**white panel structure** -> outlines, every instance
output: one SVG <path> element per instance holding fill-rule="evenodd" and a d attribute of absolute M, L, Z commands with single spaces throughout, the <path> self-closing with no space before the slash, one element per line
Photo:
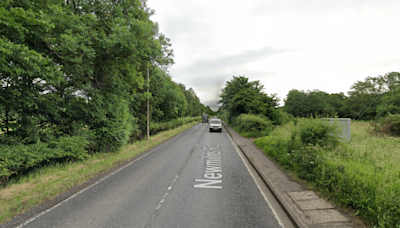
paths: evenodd
<path fill-rule="evenodd" d="M 346 140 L 351 141 L 351 132 L 350 128 L 351 124 L 351 118 L 325 118 L 323 119 L 329 121 L 330 125 L 332 125 L 336 122 L 341 130 L 341 134 L 340 137 L 343 138 L 348 139 Z"/>

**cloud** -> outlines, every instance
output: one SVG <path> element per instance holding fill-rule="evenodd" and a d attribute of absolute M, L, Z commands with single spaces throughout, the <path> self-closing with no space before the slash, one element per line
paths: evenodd
<path fill-rule="evenodd" d="M 166 34 L 167 37 L 171 39 L 172 47 L 174 49 L 185 47 L 194 50 L 198 47 L 208 47 L 214 45 L 214 41 L 204 34 L 213 35 L 213 30 L 208 17 L 209 11 L 205 5 L 195 1 L 179 1 L 179 3 L 175 2 L 161 1 L 162 7 L 156 10 L 156 15 L 151 19 L 155 20 L 162 21 L 159 26 L 161 31 Z M 157 14 L 157 11 L 160 11 L 160 15 Z M 173 13 L 163 13 L 165 12 L 175 12 Z"/>
<path fill-rule="evenodd" d="M 196 75 L 200 74 L 213 72 L 228 68 L 228 67 L 232 68 L 258 61 L 268 58 L 272 56 L 297 50 L 293 48 L 284 48 L 278 49 L 271 47 L 264 47 L 257 50 L 245 50 L 239 53 L 226 56 L 216 57 L 204 57 L 200 59 L 195 60 L 190 64 L 173 70 L 173 73 L 179 75 L 183 74 Z"/>
<path fill-rule="evenodd" d="M 191 87 L 195 89 L 196 93 L 202 98 L 202 103 L 209 106 L 215 111 L 219 108 L 218 99 L 221 89 L 225 86 L 226 82 L 232 80 L 233 76 L 239 76 L 239 75 L 247 77 L 252 81 L 257 80 L 262 80 L 268 78 L 272 76 L 277 76 L 279 72 L 257 71 L 246 69 L 242 69 L 234 73 L 224 73 L 218 74 L 218 73 L 201 76 L 193 77 L 174 77 L 174 80 L 182 83 L 187 85 L 187 89 Z M 266 84 L 266 92 L 271 93 L 270 89 Z M 280 83 L 277 83 L 273 86 L 280 87 Z"/>
<path fill-rule="evenodd" d="M 219 106 L 218 99 L 213 99 L 211 100 L 204 100 L 206 101 L 201 100 L 201 103 L 206 106 L 209 106 L 213 111 L 217 111 L 220 105 Z"/>
<path fill-rule="evenodd" d="M 221 72 L 212 72 L 208 74 L 195 74 L 197 75 L 190 74 L 186 74 L 179 76 L 174 76 L 173 80 L 186 85 L 189 88 L 195 88 L 196 93 L 201 94 L 201 98 L 209 99 L 214 98 L 219 96 L 220 89 L 224 87 L 227 81 L 232 80 L 233 76 L 243 76 L 247 77 L 252 81 L 265 79 L 274 76 L 278 75 L 278 72 L 259 71 L 243 68 L 238 69 L 233 69 L 229 71 Z"/>
<path fill-rule="evenodd" d="M 249 12 L 253 15 L 259 16 L 280 15 L 302 16 L 305 15 L 309 16 L 335 14 L 339 12 L 352 11 L 361 14 L 368 14 L 372 11 L 393 15 L 400 13 L 399 0 L 382 0 L 378 1 L 374 0 L 338 0 L 332 1 L 310 0 L 305 1 L 291 0 L 272 0 L 268 1 L 257 1 Z"/>
<path fill-rule="evenodd" d="M 396 29 L 400 21 L 400 0 L 336 0 L 332 1 L 310 0 L 258 0 L 246 2 L 237 0 L 215 0 L 211 6 L 209 1 L 148 0 L 149 6 L 157 10 L 154 20 L 160 23 L 160 31 L 170 38 L 175 55 L 175 64 L 169 69 L 174 81 L 182 83 L 194 89 L 201 98 L 203 103 L 209 102 L 211 107 L 219 107 L 216 103 L 220 88 L 235 75 L 244 75 L 252 81 L 259 80 L 264 84 L 268 93 L 277 93 L 283 99 L 291 88 L 305 89 L 320 89 L 329 92 L 347 91 L 351 84 L 358 80 L 363 80 L 367 75 L 375 76 L 399 68 L 399 34 Z"/>

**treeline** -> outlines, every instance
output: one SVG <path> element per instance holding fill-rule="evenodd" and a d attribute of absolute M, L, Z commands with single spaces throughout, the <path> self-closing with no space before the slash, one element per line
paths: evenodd
<path fill-rule="evenodd" d="M 221 91 L 219 103 L 221 104 L 218 111 L 219 116 L 230 124 L 243 135 L 247 137 L 257 137 L 268 134 L 269 132 L 273 130 L 275 125 L 279 125 L 284 123 L 291 119 L 291 116 L 277 109 L 279 99 L 276 94 L 268 95 L 265 91 L 264 85 L 261 84 L 259 80 L 253 81 L 249 81 L 249 79 L 244 76 L 233 76 L 232 80 L 227 82 L 225 86 Z"/>
<path fill-rule="evenodd" d="M 101 1 L 49 0 L 5 0 L 0 2 L 0 162 L 2 172 L 9 173 L 4 165 L 13 155 L 12 151 L 17 145 L 20 151 L 28 151 L 24 155 L 28 160 L 21 161 L 23 167 L 30 167 L 29 159 L 37 160 L 38 156 L 47 161 L 51 158 L 83 159 L 82 148 L 88 153 L 115 151 L 127 142 L 143 138 L 146 133 L 147 99 L 150 99 L 150 110 L 153 133 L 188 122 L 177 118 L 200 116 L 201 112 L 213 114 L 210 108 L 203 106 L 193 89 L 186 89 L 184 85 L 173 82 L 166 69 L 173 63 L 173 53 L 169 39 L 159 32 L 158 25 L 149 19 L 154 13 L 143 0 L 105 0 Z M 150 80 L 146 80 L 149 72 Z"/>
<path fill-rule="evenodd" d="M 363 81 L 358 81 L 351 86 L 347 96 L 343 93 L 334 93 L 330 94 L 319 90 L 306 91 L 293 89 L 289 92 L 284 100 L 285 104 L 283 108 L 277 108 L 280 99 L 275 94 L 269 95 L 264 92 L 264 86 L 258 81 L 249 81 L 249 79 L 243 76 L 233 76 L 232 80 L 227 82 L 225 86 L 221 91 L 219 103 L 221 104 L 218 113 L 222 118 L 240 131 L 244 135 L 250 137 L 255 137 L 266 135 L 270 132 L 274 125 L 278 125 L 286 122 L 294 117 L 321 116 L 348 118 L 360 120 L 379 120 L 379 124 L 375 126 L 375 130 L 382 133 L 388 132 L 392 135 L 399 135 L 398 131 L 394 129 L 388 130 L 382 129 L 387 125 L 393 126 L 393 122 L 397 117 L 396 113 L 400 113 L 400 72 L 391 72 L 375 77 L 368 77 Z"/>
<path fill-rule="evenodd" d="M 368 77 L 363 81 L 358 81 L 351 86 L 347 96 L 343 93 L 336 93 L 330 94 L 319 90 L 307 91 L 298 90 L 294 89 L 290 91 L 285 99 L 285 105 L 283 109 L 294 116 L 305 117 L 310 115 L 333 116 L 337 116 L 343 118 L 348 118 L 364 120 L 370 120 L 380 118 L 390 114 L 395 114 L 400 112 L 400 72 L 391 72 L 382 76 L 372 77 Z"/>

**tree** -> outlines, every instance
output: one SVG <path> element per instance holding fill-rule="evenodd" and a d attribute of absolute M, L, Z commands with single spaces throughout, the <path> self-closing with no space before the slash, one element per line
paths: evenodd
<path fill-rule="evenodd" d="M 393 114 L 400 113 L 400 87 L 399 87 L 395 89 L 393 88 L 382 96 L 381 101 L 377 106 L 377 117 L 383 117 L 387 115 L 388 113 Z"/>
<path fill-rule="evenodd" d="M 326 97 L 327 101 L 327 103 L 331 106 L 333 110 L 333 114 L 335 114 L 340 117 L 344 117 L 345 115 L 345 114 L 343 110 L 344 103 L 347 98 L 342 91 L 339 93 L 334 93 L 330 94 Z"/>
<path fill-rule="evenodd" d="M 243 113 L 249 113 L 263 115 L 268 117 L 273 109 L 277 106 L 278 99 L 275 95 L 269 96 L 263 91 L 265 86 L 261 84 L 260 81 L 255 81 L 249 82 L 248 78 L 241 76 L 233 76 L 232 80 L 227 82 L 224 88 L 221 89 L 221 91 L 219 103 L 222 103 L 221 108 L 225 110 L 229 113 L 229 121 L 231 121 L 231 118 L 239 115 Z"/>
<path fill-rule="evenodd" d="M 169 39 L 159 32 L 157 24 L 149 19 L 154 11 L 148 8 L 145 1 L 133 0 L 107 0 L 94 2 L 90 1 L 38 0 L 32 1 L 9 0 L 0 2 L 0 68 L 0 80 L 2 86 L 0 104 L 0 116 L 4 117 L 0 124 L 6 133 L 1 138 L 12 135 L 27 143 L 50 140 L 49 136 L 56 137 L 65 134 L 70 135 L 81 134 L 83 127 L 95 134 L 90 134 L 98 150 L 114 150 L 127 141 L 135 124 L 135 118 L 146 111 L 139 110 L 142 97 L 147 97 L 147 92 L 143 90 L 146 80 L 147 70 L 151 64 L 163 69 L 173 63 Z M 180 94 L 180 99 L 172 97 L 177 103 L 173 112 L 181 116 L 185 109 L 177 106 L 185 105 Z M 175 88 L 172 84 L 166 84 Z"/>
<path fill-rule="evenodd" d="M 288 94 L 285 100 L 285 105 L 284 110 L 289 113 L 295 116 L 305 117 L 309 115 L 327 115 L 331 116 L 335 114 L 336 110 L 334 105 L 337 105 L 334 100 L 335 96 L 331 96 L 327 93 L 322 91 L 316 90 L 306 92 L 293 89 Z"/>
<path fill-rule="evenodd" d="M 307 116 L 307 114 L 310 114 L 310 110 L 311 110 L 307 101 L 307 95 L 304 91 L 300 91 L 295 89 L 291 89 L 288 93 L 284 101 L 285 102 L 284 111 L 291 114 L 296 117 L 297 116 Z"/>
<path fill-rule="evenodd" d="M 395 84 L 393 81 L 394 75 L 390 73 L 383 76 L 372 77 L 368 77 L 363 81 L 358 81 L 351 86 L 351 90 L 348 92 L 349 98 L 345 100 L 343 110 L 346 114 L 346 117 L 359 119 L 366 120 L 370 120 L 374 118 L 377 114 L 376 110 L 379 103 L 381 102 L 382 94 L 390 90 L 390 88 Z"/>

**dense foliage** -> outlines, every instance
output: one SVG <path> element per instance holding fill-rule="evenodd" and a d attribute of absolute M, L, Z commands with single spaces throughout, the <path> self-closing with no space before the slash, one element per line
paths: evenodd
<path fill-rule="evenodd" d="M 278 125 L 289 121 L 294 117 L 276 108 L 279 101 L 275 94 L 269 95 L 264 92 L 264 86 L 258 81 L 249 81 L 249 79 L 243 76 L 233 76 L 232 80 L 227 82 L 224 88 L 221 89 L 220 99 L 219 101 L 220 105 L 218 112 L 219 117 L 231 124 L 233 128 L 241 133 L 244 137 L 257 137 L 266 135 L 274 129 L 274 125 Z"/>
<path fill-rule="evenodd" d="M 398 164 L 400 158 L 399 141 L 396 137 L 378 137 L 370 136 L 368 132 L 369 123 L 357 122 L 352 125 L 352 142 L 341 142 L 337 136 L 337 128 L 325 124 L 322 119 L 299 118 L 294 121 L 278 127 L 267 136 L 256 139 L 254 143 L 268 155 L 280 164 L 284 169 L 291 170 L 300 178 L 306 180 L 319 191 L 340 204 L 354 211 L 357 215 L 371 223 L 375 227 L 400 227 L 400 170 Z M 390 119 L 385 122 L 395 122 L 395 132 L 399 132 L 400 118 L 389 114 Z"/>
<path fill-rule="evenodd" d="M 314 115 L 316 114 L 326 116 L 336 116 L 344 118 L 348 118 L 364 120 L 370 120 L 383 117 L 389 113 L 394 114 L 400 111 L 400 72 L 391 72 L 382 76 L 372 77 L 368 77 L 363 81 L 358 81 L 351 86 L 348 96 L 345 96 L 344 93 L 330 94 L 318 90 L 308 91 L 301 91 L 294 89 L 290 91 L 285 99 L 285 105 L 284 110 L 294 116 L 305 117 L 311 114 Z"/>
<path fill-rule="evenodd" d="M 342 109 L 345 97 L 343 93 L 335 94 L 330 94 L 317 90 L 309 91 L 305 92 L 294 89 L 288 92 L 288 94 L 285 100 L 285 105 L 284 110 L 294 116 L 304 117 L 311 114 L 316 115 L 327 115 L 331 116 Z"/>
<path fill-rule="evenodd" d="M 226 82 L 225 87 L 221 89 L 220 99 L 219 102 L 221 105 L 220 109 L 225 110 L 229 115 L 229 120 L 243 113 L 250 114 L 263 115 L 267 117 L 271 114 L 272 110 L 276 108 L 278 100 L 277 100 L 276 95 L 267 96 L 269 95 L 264 92 L 264 86 L 258 81 L 249 81 L 249 79 L 243 76 L 233 76 L 233 80 Z"/>
<path fill-rule="evenodd" d="M 376 121 L 371 122 L 372 128 L 371 130 L 370 128 L 370 132 L 373 135 L 387 136 L 400 137 L 400 115 L 399 113 L 393 114 L 389 113 L 384 117 L 383 117 Z"/>
<path fill-rule="evenodd" d="M 63 159 L 67 158 L 71 161 L 78 160 L 83 160 L 89 157 L 89 155 L 86 150 L 89 143 L 85 138 L 76 136 L 72 137 L 65 136 L 53 141 L 49 143 L 38 142 L 40 143 L 26 145 L 22 144 L 9 146 L 2 146 L 0 153 L 0 185 L 8 182 L 10 176 L 36 167 L 58 159 Z"/>
<path fill-rule="evenodd" d="M 143 0 L 105 0 L 101 1 L 51 0 L 5 0 L 0 2 L 0 153 L 0 168 L 8 167 L 9 156 L 15 148 L 21 147 L 20 152 L 28 155 L 21 155 L 21 164 L 17 162 L 14 168 L 9 168 L 8 174 L 18 172 L 20 165 L 29 167 L 33 164 L 41 164 L 50 159 L 82 159 L 81 148 L 87 153 L 116 151 L 123 145 L 130 141 L 143 138 L 146 133 L 147 102 L 149 98 L 152 127 L 151 134 L 178 125 L 184 120 L 176 120 L 188 116 L 199 116 L 201 112 L 209 112 L 210 108 L 200 104 L 200 100 L 194 91 L 172 81 L 166 70 L 173 62 L 169 39 L 159 32 L 158 25 L 149 18 L 155 13 Z M 75 152 L 52 146 L 57 143 L 61 145 L 64 139 L 77 147 Z M 160 127 L 155 127 L 154 121 L 158 123 Z M 150 81 L 146 80 L 149 73 Z"/>
<path fill-rule="evenodd" d="M 274 128 L 274 126 L 271 120 L 266 117 L 262 115 L 246 114 L 241 114 L 241 115 L 233 119 L 235 120 L 229 124 L 234 126 L 235 130 L 242 134 L 245 137 L 258 137 L 268 135 Z"/>

